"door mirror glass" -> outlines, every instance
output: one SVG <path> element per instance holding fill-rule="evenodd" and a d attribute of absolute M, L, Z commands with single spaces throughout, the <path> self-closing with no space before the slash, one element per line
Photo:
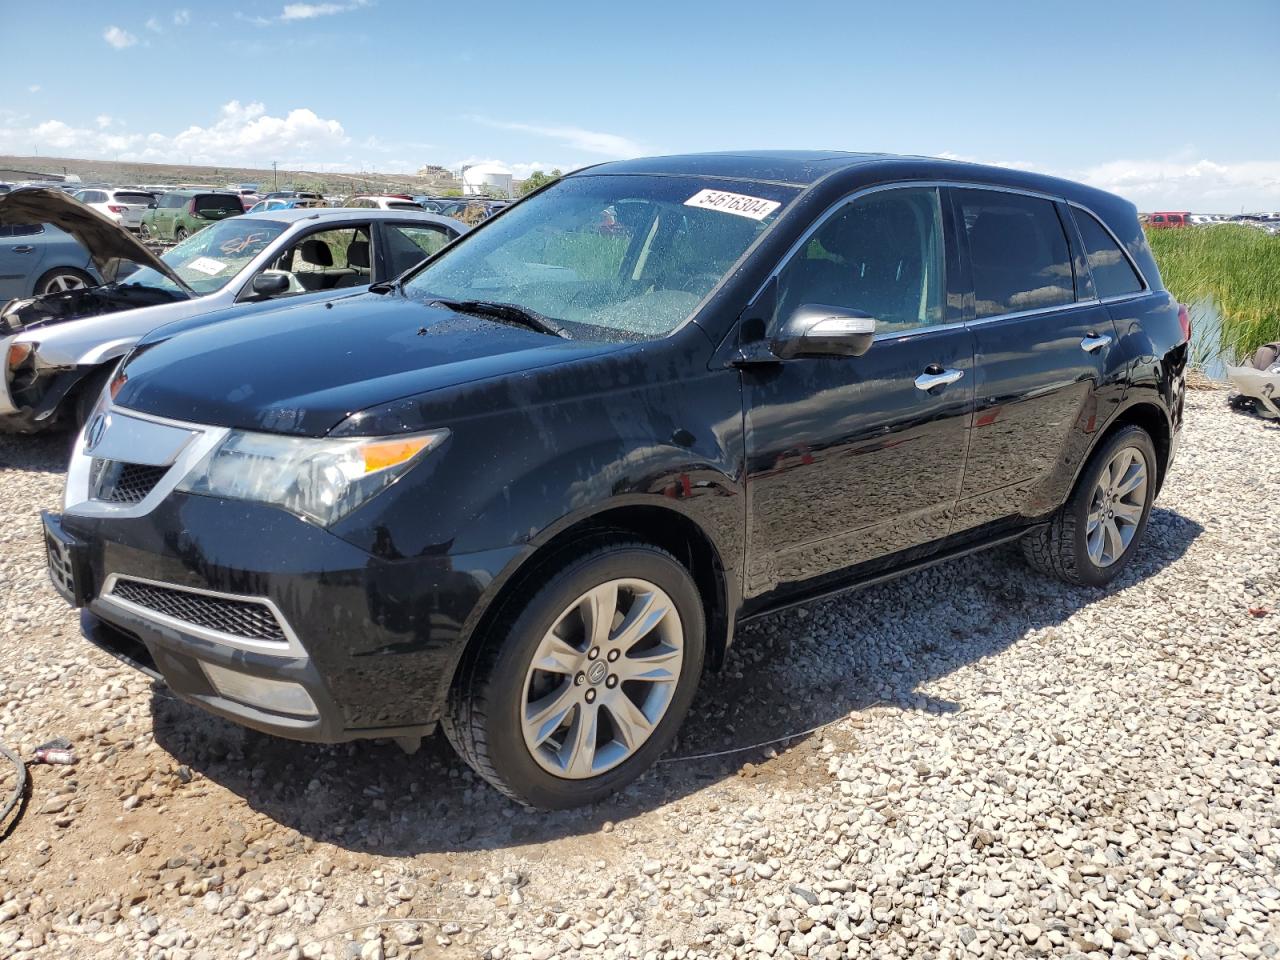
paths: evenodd
<path fill-rule="evenodd" d="M 147 209 L 156 209 L 158 205 L 154 201 L 147 204 Z"/>
<path fill-rule="evenodd" d="M 867 313 L 843 307 L 818 304 L 804 304 L 795 309 L 779 327 L 770 345 L 773 354 L 782 360 L 808 356 L 860 356 L 870 349 L 876 330 L 876 320 Z"/>
<path fill-rule="evenodd" d="M 288 291 L 290 285 L 288 276 L 277 272 L 262 273 L 254 277 L 252 288 L 254 293 L 263 297 L 271 297 L 280 295 Z"/>

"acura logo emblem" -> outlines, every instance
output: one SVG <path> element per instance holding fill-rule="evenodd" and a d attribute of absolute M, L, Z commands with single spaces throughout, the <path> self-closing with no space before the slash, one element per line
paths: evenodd
<path fill-rule="evenodd" d="M 103 413 L 98 413 L 90 423 L 85 432 L 85 452 L 90 452 L 97 447 L 101 440 L 105 431 L 106 425 L 106 415 Z"/>

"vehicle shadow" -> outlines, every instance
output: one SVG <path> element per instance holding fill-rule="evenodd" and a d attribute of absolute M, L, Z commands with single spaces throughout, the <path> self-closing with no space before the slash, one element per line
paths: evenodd
<path fill-rule="evenodd" d="M 618 795 L 587 809 L 552 813 L 528 811 L 500 796 L 456 758 L 442 735 L 429 738 L 412 757 L 387 741 L 328 746 L 296 743 L 248 731 L 176 699 L 162 686 L 153 687 L 152 708 L 156 741 L 177 760 L 238 795 L 254 809 L 310 838 L 352 851 L 394 856 L 500 848 L 595 832 L 607 822 L 630 818 L 736 775 L 754 775 L 763 759 L 804 748 L 809 730 L 877 705 L 904 710 L 954 712 L 967 706 L 926 696 L 919 687 L 1014 645 L 1034 631 L 1060 624 L 1083 606 L 1139 583 L 1178 560 L 1204 528 L 1169 509 L 1155 508 L 1136 561 L 1106 590 L 1070 587 L 1027 569 L 1016 545 L 945 563 L 888 583 L 761 619 L 740 629 L 723 671 L 705 676 L 679 741 L 653 770 Z M 770 747 L 737 748 L 776 740 Z"/>

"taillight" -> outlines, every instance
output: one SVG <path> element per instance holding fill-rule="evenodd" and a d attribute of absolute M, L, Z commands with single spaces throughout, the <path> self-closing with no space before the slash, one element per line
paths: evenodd
<path fill-rule="evenodd" d="M 1184 340 L 1184 342 L 1191 342 L 1192 326 L 1188 306 L 1183 303 L 1179 303 L 1179 308 L 1178 317 Z"/>
<path fill-rule="evenodd" d="M 196 198 L 193 197 L 189 202 L 187 208 L 187 212 L 193 216 L 195 216 L 197 212 L 196 203 Z"/>
<path fill-rule="evenodd" d="M 114 204 L 108 204 L 108 208 L 111 212 L 116 213 L 121 213 L 125 212 L 125 207 L 120 205 Z"/>

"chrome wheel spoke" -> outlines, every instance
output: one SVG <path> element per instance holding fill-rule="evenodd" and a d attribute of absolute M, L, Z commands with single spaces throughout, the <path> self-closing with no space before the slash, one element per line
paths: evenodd
<path fill-rule="evenodd" d="M 544 638 L 532 662 L 532 668 L 546 672 L 571 675 L 579 669 L 583 656 L 582 652 L 575 648 L 551 631 Z"/>
<path fill-rule="evenodd" d="M 612 637 L 612 642 L 624 651 L 628 650 L 651 633 L 669 611 L 667 604 L 654 593 L 650 592 L 637 596 L 626 616 Z"/>
<path fill-rule="evenodd" d="M 593 775 L 596 752 L 596 743 L 598 736 L 598 709 L 594 706 L 580 703 L 560 754 L 563 771 L 568 775 L 575 778 L 585 778 Z"/>
<path fill-rule="evenodd" d="M 682 651 L 673 647 L 658 646 L 640 655 L 620 657 L 615 665 L 616 673 L 625 680 L 642 680 L 654 683 L 663 683 L 676 681 L 683 658 Z"/>
<path fill-rule="evenodd" d="M 613 691 L 612 695 L 603 703 L 612 720 L 614 732 L 617 738 L 629 752 L 634 751 L 650 734 L 653 726 L 642 710 L 619 688 Z"/>
<path fill-rule="evenodd" d="M 528 704 L 526 708 L 524 725 L 527 737 L 531 739 L 535 747 L 541 745 L 554 731 L 560 727 L 568 713 L 577 703 L 576 689 L 572 681 L 567 681 L 554 691 L 535 702 Z"/>
<path fill-rule="evenodd" d="M 1136 493 L 1141 487 L 1145 493 L 1145 470 L 1141 463 L 1135 461 L 1117 482 L 1116 494 L 1121 497 Z"/>
<path fill-rule="evenodd" d="M 1095 528 L 1088 533 L 1087 540 L 1087 551 L 1092 562 L 1099 566 L 1103 566 L 1103 546 L 1105 530 L 1104 524 L 1100 522 Z"/>
<path fill-rule="evenodd" d="M 1139 522 L 1141 518 L 1143 509 L 1141 505 L 1135 505 L 1124 503 L 1118 503 L 1114 509 L 1115 519 L 1131 526 L 1136 526 Z"/>
<path fill-rule="evenodd" d="M 1100 507 L 1096 507 L 1087 515 L 1087 522 L 1086 531 L 1087 535 L 1092 535 L 1102 521 L 1103 517 L 1102 511 Z"/>
<path fill-rule="evenodd" d="M 1118 527 L 1113 519 L 1109 519 L 1104 526 L 1104 532 L 1105 546 L 1104 555 L 1108 564 L 1112 563 L 1123 553 L 1124 547 L 1123 541 Z"/>
<path fill-rule="evenodd" d="M 609 582 L 593 589 L 582 600 L 582 609 L 588 647 L 603 645 L 608 641 L 617 609 L 617 582 Z"/>

